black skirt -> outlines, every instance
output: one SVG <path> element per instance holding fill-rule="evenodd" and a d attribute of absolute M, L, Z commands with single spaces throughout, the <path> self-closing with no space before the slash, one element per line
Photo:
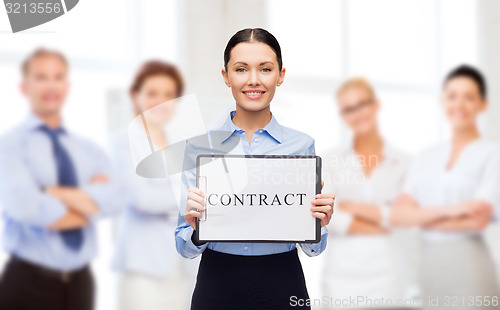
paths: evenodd
<path fill-rule="evenodd" d="M 296 249 L 288 252 L 268 255 L 248 256 L 229 254 L 207 249 L 203 252 L 199 267 L 196 284 L 192 298 L 191 310 L 220 310 L 229 309 L 233 310 L 298 309 L 310 309 L 309 305 L 301 307 L 297 305 L 299 301 L 307 302 L 309 298 L 302 268 Z"/>

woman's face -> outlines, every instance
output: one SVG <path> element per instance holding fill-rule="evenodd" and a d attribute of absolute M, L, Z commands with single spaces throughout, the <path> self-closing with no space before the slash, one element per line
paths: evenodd
<path fill-rule="evenodd" d="M 462 129 L 475 125 L 478 114 L 486 108 L 487 104 L 486 100 L 481 96 L 479 88 L 477 84 L 473 79 L 466 77 L 454 77 L 445 84 L 441 101 L 446 115 L 451 124 L 454 129 Z"/>
<path fill-rule="evenodd" d="M 147 118 L 148 122 L 160 123 L 164 123 L 171 119 L 171 118 L 175 112 L 176 104 L 176 100 L 172 100 L 177 97 L 177 84 L 174 79 L 166 75 L 160 74 L 148 77 L 143 82 L 139 90 L 133 95 L 133 99 L 139 111 L 143 112 Z"/>
<path fill-rule="evenodd" d="M 377 125 L 377 114 L 379 107 L 379 102 L 371 96 L 369 91 L 361 87 L 355 86 L 351 86 L 342 91 L 338 96 L 338 102 L 341 115 L 343 120 L 350 129 L 356 134 L 365 134 L 375 129 Z"/>
<path fill-rule="evenodd" d="M 276 54 L 272 48 L 265 44 L 260 42 L 253 42 L 249 43 L 238 43 L 231 51 L 230 59 L 227 65 L 227 72 L 224 68 L 222 72 L 226 85 L 231 88 L 233 96 L 236 100 L 236 104 L 241 108 L 248 111 L 259 111 L 268 107 L 275 93 L 276 87 L 283 83 L 285 72 L 284 67 L 280 72 Z"/>

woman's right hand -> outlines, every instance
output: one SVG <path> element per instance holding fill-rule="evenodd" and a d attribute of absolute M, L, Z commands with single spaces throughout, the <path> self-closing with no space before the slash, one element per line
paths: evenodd
<path fill-rule="evenodd" d="M 201 218 L 202 216 L 201 212 L 205 211 L 204 193 L 200 189 L 196 187 L 190 187 L 189 189 L 187 202 L 185 212 L 184 218 L 190 225 L 195 230 L 196 218 Z"/>

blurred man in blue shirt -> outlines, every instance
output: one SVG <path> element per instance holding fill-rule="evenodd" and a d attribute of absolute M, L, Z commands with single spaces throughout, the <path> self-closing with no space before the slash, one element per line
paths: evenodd
<path fill-rule="evenodd" d="M 69 87 L 68 76 L 68 64 L 64 56 L 57 52 L 39 48 L 24 61 L 22 68 L 23 79 L 20 88 L 30 103 L 30 112 L 24 123 L 0 137 L 0 203 L 2 208 L 5 227 L 3 234 L 4 249 L 11 255 L 0 277 L 0 309 L 59 309 L 84 310 L 93 309 L 94 299 L 94 283 L 89 264 L 96 254 L 96 222 L 102 217 L 116 214 L 121 209 L 122 203 L 117 194 L 119 190 L 111 175 L 111 167 L 104 153 L 94 144 L 71 133 L 63 122 L 61 112 Z"/>

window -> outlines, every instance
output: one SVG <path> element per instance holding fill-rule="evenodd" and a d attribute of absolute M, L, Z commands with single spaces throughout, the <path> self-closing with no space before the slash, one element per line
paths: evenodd
<path fill-rule="evenodd" d="M 391 0 L 345 0 L 323 1 L 287 1 L 285 6 L 284 1 L 270 0 L 268 7 L 269 31 L 277 36 L 282 46 L 284 65 L 287 69 L 285 83 L 278 90 L 273 108 L 281 123 L 304 131 L 316 138 L 316 151 L 320 156 L 325 151 L 349 139 L 349 132 L 341 122 L 335 107 L 334 90 L 345 78 L 362 75 L 373 83 L 382 105 L 379 122 L 381 133 L 392 145 L 412 155 L 423 148 L 446 137 L 448 132 L 439 104 L 439 95 L 442 78 L 447 71 L 462 63 L 477 64 L 475 5 L 475 0 L 409 0 L 405 1 Z M 320 256 L 319 260 L 302 259 L 311 298 L 321 298 L 320 280 L 321 272 L 319 268 L 325 258 Z"/>

